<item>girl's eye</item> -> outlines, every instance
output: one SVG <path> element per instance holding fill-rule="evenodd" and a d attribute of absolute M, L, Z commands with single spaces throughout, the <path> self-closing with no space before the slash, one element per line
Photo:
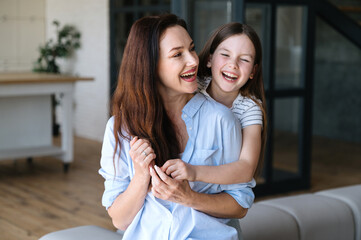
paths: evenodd
<path fill-rule="evenodd" d="M 191 52 L 195 51 L 195 46 L 192 46 L 190 50 Z"/>
<path fill-rule="evenodd" d="M 246 62 L 251 62 L 247 59 L 240 59 L 241 61 Z"/>
<path fill-rule="evenodd" d="M 230 57 L 228 56 L 230 55 L 222 53 L 221 55 L 226 57 Z"/>
<path fill-rule="evenodd" d="M 178 53 L 173 56 L 174 57 L 180 57 L 181 55 L 181 53 Z"/>

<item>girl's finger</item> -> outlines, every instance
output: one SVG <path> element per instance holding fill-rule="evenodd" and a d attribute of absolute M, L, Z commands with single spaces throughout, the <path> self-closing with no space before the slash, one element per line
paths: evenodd
<path fill-rule="evenodd" d="M 171 166 L 175 164 L 175 160 L 169 159 L 171 160 L 167 160 L 163 165 L 161 168 L 162 171 L 165 172 L 166 172 L 167 169 Z"/>
<path fill-rule="evenodd" d="M 172 165 L 167 169 L 166 174 L 169 175 L 173 175 L 173 173 L 179 171 L 179 167 L 176 165 Z"/>

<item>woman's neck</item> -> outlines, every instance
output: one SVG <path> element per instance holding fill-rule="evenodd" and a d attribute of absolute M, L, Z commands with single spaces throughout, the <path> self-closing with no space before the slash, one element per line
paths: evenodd
<path fill-rule="evenodd" d="M 168 115 L 173 122 L 174 118 L 176 119 L 180 118 L 181 114 L 182 114 L 182 110 L 187 103 L 194 95 L 192 94 L 181 94 L 179 95 L 170 96 L 168 95 L 162 95 L 164 106 L 168 114 Z"/>
<path fill-rule="evenodd" d="M 211 82 L 206 90 L 209 95 L 215 100 L 220 103 L 230 108 L 233 106 L 233 103 L 236 98 L 238 94 L 238 92 L 233 92 L 229 93 L 222 91 L 218 88 L 213 85 L 212 82 Z"/>
<path fill-rule="evenodd" d="M 175 130 L 179 144 L 181 152 L 183 152 L 187 143 L 188 139 L 188 136 L 186 126 L 181 116 L 182 116 L 182 111 L 184 107 L 187 103 L 194 95 L 192 94 L 183 94 L 175 96 L 165 95 L 161 94 L 163 99 L 165 109 L 168 115 L 175 128 Z"/>

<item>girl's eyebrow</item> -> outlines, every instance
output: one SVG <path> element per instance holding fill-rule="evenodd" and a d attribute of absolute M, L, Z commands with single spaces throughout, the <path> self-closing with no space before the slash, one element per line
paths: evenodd
<path fill-rule="evenodd" d="M 222 47 L 218 50 L 221 50 L 229 52 L 231 51 L 223 47 Z"/>
<path fill-rule="evenodd" d="M 244 53 L 240 55 L 244 56 L 248 56 L 252 58 L 253 58 L 253 55 L 250 53 Z M 221 50 L 229 52 L 231 51 L 226 48 L 222 47 L 223 48 L 218 49 Z"/>
<path fill-rule="evenodd" d="M 177 46 L 179 47 L 175 47 L 168 51 L 170 52 L 181 49 L 185 48 L 182 46 Z M 193 40 L 190 44 L 190 46 L 194 45 L 194 41 Z"/>

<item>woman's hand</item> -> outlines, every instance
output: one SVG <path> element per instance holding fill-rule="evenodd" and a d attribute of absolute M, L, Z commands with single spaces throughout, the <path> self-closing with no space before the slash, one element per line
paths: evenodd
<path fill-rule="evenodd" d="M 148 180 L 150 179 L 149 167 L 154 165 L 154 160 L 156 156 L 148 140 L 142 139 L 137 138 L 139 137 L 134 137 L 130 142 L 131 149 L 130 149 L 129 153 L 134 165 L 135 173 L 138 177 L 141 176 Z"/>
<path fill-rule="evenodd" d="M 152 187 L 152 192 L 155 197 L 165 200 L 171 201 L 194 209 L 205 213 L 215 217 L 224 218 L 241 218 L 245 216 L 248 210 L 238 204 L 236 200 L 232 196 L 227 193 L 223 192 L 216 194 L 208 194 L 195 192 L 191 189 L 187 180 L 175 180 L 170 177 L 158 167 L 156 166 L 150 168 Z"/>
<path fill-rule="evenodd" d="M 161 199 L 170 201 L 181 204 L 185 206 L 190 206 L 190 201 L 194 192 L 190 187 L 188 181 L 184 180 L 179 181 L 171 178 L 157 166 L 155 166 L 150 168 L 150 173 L 152 177 L 151 179 L 152 185 L 152 192 L 154 196 Z"/>
<path fill-rule="evenodd" d="M 161 170 L 174 179 L 178 180 L 182 180 L 195 181 L 196 179 L 196 172 L 194 166 L 186 163 L 180 159 L 171 159 L 173 160 L 168 160 L 161 168 Z"/>

